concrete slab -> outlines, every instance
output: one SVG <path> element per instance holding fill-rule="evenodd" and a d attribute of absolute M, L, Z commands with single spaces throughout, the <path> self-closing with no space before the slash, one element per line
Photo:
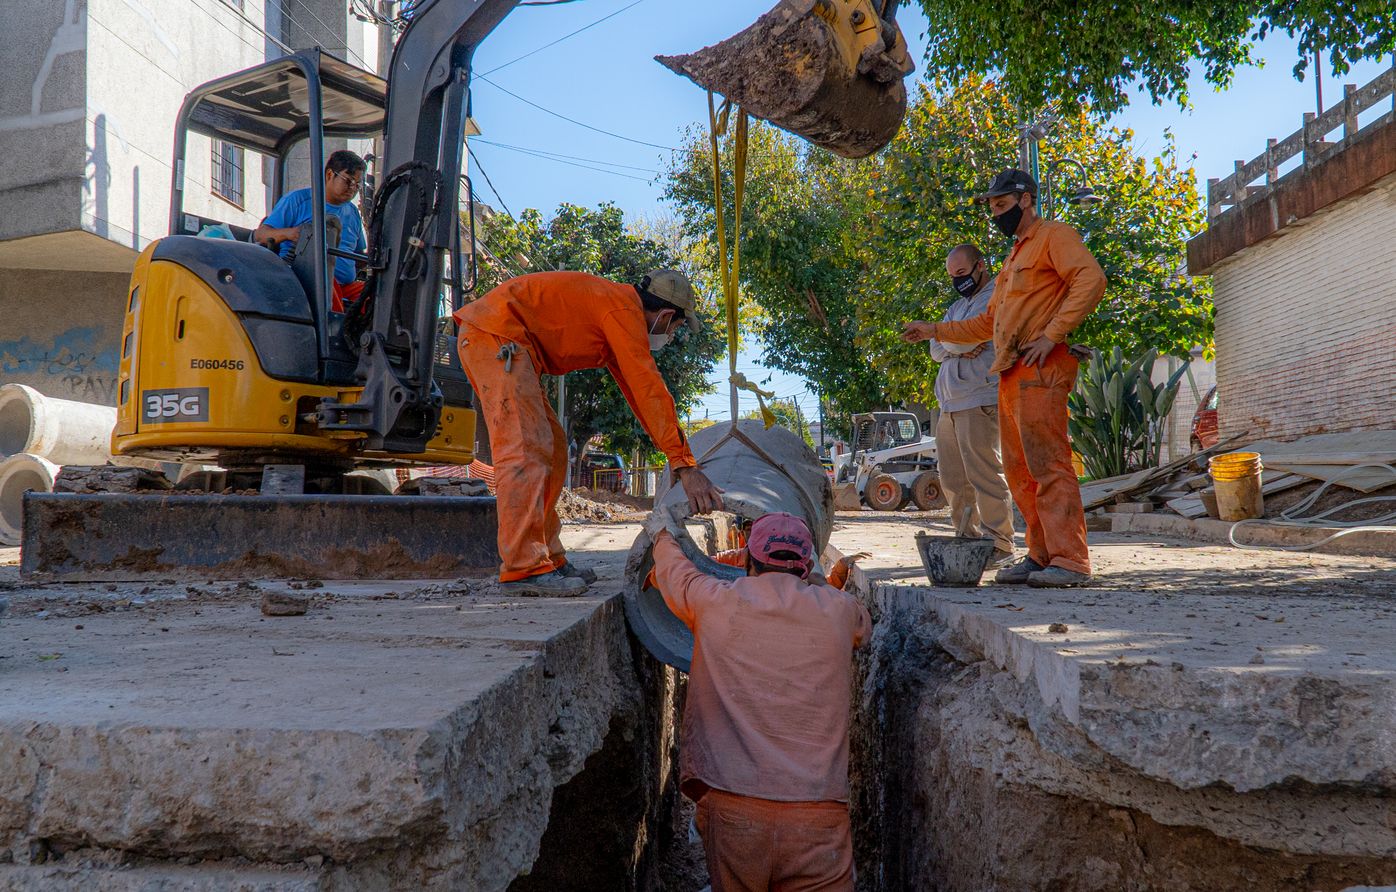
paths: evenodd
<path fill-rule="evenodd" d="M 465 581 L 56 586 L 12 589 L 0 665 L 0 860 L 16 863 L 0 874 L 0 888 L 92 888 L 96 876 L 102 888 L 205 888 L 168 880 L 142 886 L 127 872 L 143 864 L 160 874 L 182 859 L 209 863 L 203 874 L 241 883 L 207 888 L 291 889 L 352 888 L 504 889 L 537 858 L 554 790 L 578 774 L 621 720 L 645 707 L 618 597 L 620 570 L 634 527 L 568 530 L 577 561 L 596 565 L 603 579 L 587 597 L 563 600 L 503 598 L 491 582 Z M 263 617 L 257 605 L 268 588 L 311 597 L 311 609 L 302 617 Z"/>
<path fill-rule="evenodd" d="M 832 539 L 845 552 L 871 543 L 869 599 L 876 621 L 854 746 L 856 821 L 872 847 L 889 888 L 1039 888 L 1043 876 L 1070 890 L 1331 890 L 1396 881 L 1396 654 L 1396 560 L 1236 549 L 1152 536 L 1091 535 L 1094 584 L 1086 589 L 1052 591 L 991 585 L 970 589 L 933 589 L 906 567 L 915 526 L 940 526 L 936 519 L 866 520 L 854 517 Z"/>

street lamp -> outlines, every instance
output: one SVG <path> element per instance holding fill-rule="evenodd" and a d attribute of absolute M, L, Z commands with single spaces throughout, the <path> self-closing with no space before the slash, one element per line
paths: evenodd
<path fill-rule="evenodd" d="M 1106 199 L 1098 195 L 1087 180 L 1088 174 L 1084 165 L 1076 159 L 1068 157 L 1056 160 L 1048 166 L 1043 181 L 1042 217 L 1052 219 L 1055 209 L 1054 182 L 1058 168 L 1064 165 L 1071 165 L 1079 172 L 1082 184 L 1066 198 L 1067 203 L 1079 206 L 1086 206 L 1101 203 Z"/>

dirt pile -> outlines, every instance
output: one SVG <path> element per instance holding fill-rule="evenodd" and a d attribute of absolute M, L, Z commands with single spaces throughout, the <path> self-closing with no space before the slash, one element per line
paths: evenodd
<path fill-rule="evenodd" d="M 558 516 L 565 522 L 575 523 L 596 522 L 606 523 L 616 521 L 617 513 L 614 508 L 591 500 L 564 488 L 559 498 L 557 505 Z"/>

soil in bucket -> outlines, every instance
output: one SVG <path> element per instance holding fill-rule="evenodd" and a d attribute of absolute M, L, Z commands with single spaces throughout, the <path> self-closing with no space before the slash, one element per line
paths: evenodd
<path fill-rule="evenodd" d="M 978 586 L 995 546 L 993 539 L 950 536 L 934 536 L 919 531 L 916 536 L 917 546 L 930 581 L 935 585 L 969 587 Z"/>

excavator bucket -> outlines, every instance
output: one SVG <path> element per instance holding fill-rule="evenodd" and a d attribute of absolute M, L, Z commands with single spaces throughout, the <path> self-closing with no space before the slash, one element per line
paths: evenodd
<path fill-rule="evenodd" d="M 782 0 L 753 25 L 729 39 L 687 55 L 655 57 L 661 64 L 731 101 L 753 115 L 847 158 L 863 158 L 885 147 L 899 131 L 908 104 L 904 78 L 914 70 L 901 29 L 888 17 L 897 0 Z"/>

